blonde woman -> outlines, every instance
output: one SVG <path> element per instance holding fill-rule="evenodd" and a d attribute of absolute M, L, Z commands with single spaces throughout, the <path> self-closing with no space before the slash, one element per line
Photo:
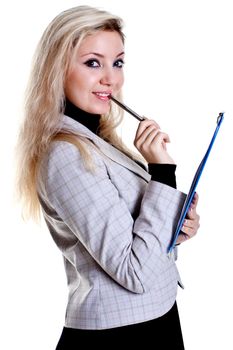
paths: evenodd
<path fill-rule="evenodd" d="M 122 117 L 121 113 L 108 98 L 111 94 L 120 99 L 123 82 L 124 50 L 124 38 L 121 19 L 105 11 L 85 6 L 79 6 L 62 12 L 51 22 L 41 38 L 35 56 L 28 88 L 24 120 L 19 139 L 19 176 L 18 189 L 24 204 L 25 214 L 38 219 L 41 210 L 50 232 L 64 259 L 69 291 L 65 323 L 57 349 L 77 349 L 82 339 L 89 345 L 94 341 L 96 345 L 110 345 L 109 340 L 120 346 L 124 334 L 132 345 L 143 339 L 150 344 L 162 344 L 166 350 L 170 346 L 177 350 L 184 348 L 176 301 L 177 287 L 181 282 L 176 266 L 176 249 L 168 256 L 167 251 L 185 196 L 176 189 L 175 171 L 176 165 L 165 147 L 170 138 L 160 130 L 157 123 L 149 119 L 140 122 L 135 137 L 135 146 L 141 155 L 141 160 L 127 149 L 117 135 L 116 128 Z M 197 200 L 196 196 L 177 243 L 195 236 L 199 225 L 199 217 L 196 212 Z"/>

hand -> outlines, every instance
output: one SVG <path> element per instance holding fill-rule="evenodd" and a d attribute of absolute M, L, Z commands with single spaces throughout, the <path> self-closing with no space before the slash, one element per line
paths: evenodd
<path fill-rule="evenodd" d="M 135 136 L 134 144 L 137 149 L 142 155 L 148 163 L 159 163 L 174 164 L 173 160 L 170 156 L 167 151 L 166 143 L 170 142 L 169 136 L 165 133 L 161 131 L 159 126 L 154 120 L 145 119 L 140 123 Z"/>
<path fill-rule="evenodd" d="M 200 220 L 200 218 L 196 211 L 196 209 L 198 201 L 199 198 L 197 193 L 195 193 L 193 200 L 191 204 L 182 228 L 180 233 L 178 236 L 177 240 L 177 244 L 181 243 L 195 236 L 200 226 L 199 222 Z"/>

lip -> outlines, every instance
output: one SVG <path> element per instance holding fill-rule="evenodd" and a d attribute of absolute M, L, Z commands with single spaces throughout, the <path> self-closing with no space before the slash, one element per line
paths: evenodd
<path fill-rule="evenodd" d="M 96 96 L 96 97 L 102 101 L 109 101 L 110 99 L 110 97 L 112 93 L 111 91 L 96 91 L 92 93 Z"/>

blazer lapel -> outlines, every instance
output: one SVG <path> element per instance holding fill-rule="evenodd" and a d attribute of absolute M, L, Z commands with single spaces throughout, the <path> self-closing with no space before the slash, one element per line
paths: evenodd
<path fill-rule="evenodd" d="M 91 140 L 99 149 L 103 154 L 115 162 L 127 168 L 143 178 L 147 181 L 149 181 L 151 177 L 150 174 L 134 161 L 110 144 L 105 141 L 101 138 L 92 132 L 86 127 L 80 123 L 65 115 L 63 121 L 63 128 L 73 131 Z"/>

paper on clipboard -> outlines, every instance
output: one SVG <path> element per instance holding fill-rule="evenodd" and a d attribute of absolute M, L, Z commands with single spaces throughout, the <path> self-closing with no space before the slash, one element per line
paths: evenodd
<path fill-rule="evenodd" d="M 224 113 L 219 113 L 219 115 L 217 119 L 217 125 L 209 145 L 205 154 L 201 162 L 198 167 L 194 177 L 188 193 L 182 209 L 178 223 L 176 227 L 176 231 L 175 232 L 168 248 L 168 253 L 170 253 L 174 247 L 179 234 L 188 211 L 191 203 L 193 199 L 197 185 L 199 181 L 204 168 L 210 153 L 218 132 L 224 117 Z"/>

